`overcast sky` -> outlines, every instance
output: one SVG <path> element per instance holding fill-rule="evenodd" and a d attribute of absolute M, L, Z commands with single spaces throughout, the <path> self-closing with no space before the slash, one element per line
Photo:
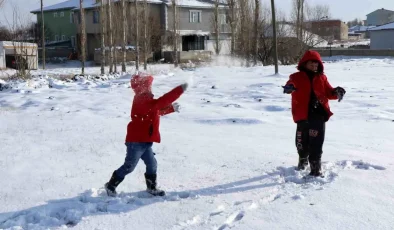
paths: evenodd
<path fill-rule="evenodd" d="M 382 8 L 394 10 L 394 0 L 305 0 L 312 4 L 329 4 L 331 12 L 333 18 L 337 18 L 342 20 L 346 22 L 354 19 L 355 18 L 366 19 L 366 14 L 367 14 L 377 9 Z M 5 0 L 6 2 L 5 6 L 0 10 L 0 24 L 7 25 L 13 21 L 13 8 L 16 7 L 19 9 L 24 21 L 35 21 L 34 15 L 30 14 L 30 11 L 40 8 L 40 0 Z M 288 15 L 290 14 L 291 4 L 291 0 L 275 0 L 277 7 L 284 11 Z M 44 0 L 44 6 L 55 4 L 65 0 Z M 270 0 L 261 0 L 265 4 L 270 4 Z"/>

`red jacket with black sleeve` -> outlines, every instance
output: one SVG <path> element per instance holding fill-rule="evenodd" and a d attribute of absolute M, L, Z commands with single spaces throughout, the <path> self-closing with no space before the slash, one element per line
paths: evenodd
<path fill-rule="evenodd" d="M 312 51 L 307 51 L 301 60 L 298 65 L 298 69 L 308 61 L 314 60 L 319 62 L 318 72 L 321 73 L 314 77 L 312 83 L 306 73 L 302 71 L 290 75 L 289 79 L 286 84 L 287 85 L 292 84 L 297 89 L 291 93 L 292 101 L 291 100 L 293 120 L 296 122 L 304 120 L 308 120 L 309 102 L 312 89 L 313 90 L 319 102 L 327 113 L 327 122 L 333 114 L 330 108 L 329 104 L 329 100 L 333 100 L 338 99 L 337 95 L 334 92 L 334 88 L 330 85 L 324 72 L 324 67 L 320 56 L 318 52 Z"/>

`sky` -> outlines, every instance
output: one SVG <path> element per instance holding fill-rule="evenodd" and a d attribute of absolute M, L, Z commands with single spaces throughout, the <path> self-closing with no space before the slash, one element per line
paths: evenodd
<path fill-rule="evenodd" d="M 366 14 L 367 14 L 381 8 L 392 10 L 394 10 L 394 0 L 305 0 L 311 4 L 328 4 L 333 18 L 341 19 L 346 22 L 357 18 L 362 19 L 366 19 Z M 24 21 L 36 21 L 34 15 L 30 14 L 30 11 L 40 8 L 40 0 L 4 0 L 7 2 L 0 11 L 0 25 L 8 25 L 13 23 L 13 10 L 16 6 L 20 11 Z M 290 14 L 292 0 L 275 0 L 276 7 L 280 9 L 288 15 Z M 44 0 L 44 6 L 52 5 L 63 1 L 65 0 Z M 270 0 L 262 0 L 263 4 L 270 5 Z"/>

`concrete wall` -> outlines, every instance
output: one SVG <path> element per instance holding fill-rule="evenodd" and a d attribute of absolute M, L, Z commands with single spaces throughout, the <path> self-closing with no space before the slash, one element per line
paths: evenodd
<path fill-rule="evenodd" d="M 73 49 L 71 48 L 61 48 L 55 47 L 53 48 L 46 48 L 46 54 L 45 52 L 46 58 L 46 59 L 57 58 L 68 58 L 71 53 L 72 53 Z M 40 47 L 38 50 L 38 55 L 41 60 L 42 57 L 42 50 Z"/>
<path fill-rule="evenodd" d="M 394 51 L 394 29 L 392 30 L 386 30 L 374 31 L 370 31 L 370 37 L 371 41 L 370 45 L 371 49 L 393 49 Z"/>
<path fill-rule="evenodd" d="M 321 56 L 327 57 L 332 56 L 385 56 L 394 57 L 394 50 L 379 50 L 359 49 L 333 49 L 332 48 L 331 53 L 329 49 L 312 49 L 319 52 Z"/>
<path fill-rule="evenodd" d="M 210 51 L 180 51 L 182 52 L 178 52 L 178 62 L 181 63 L 187 63 L 190 61 L 194 62 L 209 61 L 211 60 L 212 52 Z M 173 52 L 169 51 L 164 51 L 163 54 L 165 61 L 166 62 L 172 63 L 174 59 L 173 56 Z"/>
<path fill-rule="evenodd" d="M 227 55 L 231 53 L 231 38 L 220 39 L 220 54 L 223 55 Z M 215 49 L 216 43 L 213 37 L 212 40 L 207 40 L 206 43 L 206 50 L 208 51 L 212 51 L 210 52 L 215 53 Z"/>

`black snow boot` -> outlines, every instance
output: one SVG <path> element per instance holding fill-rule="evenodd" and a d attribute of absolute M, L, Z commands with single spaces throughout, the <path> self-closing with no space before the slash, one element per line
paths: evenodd
<path fill-rule="evenodd" d="M 308 165 L 308 157 L 304 158 L 301 158 L 300 156 L 297 168 L 298 171 L 305 170 L 305 169 Z"/>
<path fill-rule="evenodd" d="M 114 171 L 111 177 L 109 182 L 106 183 L 104 187 L 105 187 L 108 196 L 114 197 L 118 194 L 116 192 L 116 188 L 123 180 L 124 179 L 119 179 L 116 175 L 116 171 Z"/>
<path fill-rule="evenodd" d="M 147 188 L 147 192 L 155 196 L 165 196 L 165 192 L 163 190 L 157 189 L 157 184 L 156 180 L 157 178 L 157 174 L 153 174 L 149 175 L 145 173 L 145 177 Z"/>
<path fill-rule="evenodd" d="M 323 176 L 321 168 L 321 161 L 319 160 L 317 161 L 311 161 L 310 164 L 311 171 L 309 175 L 311 176 L 318 177 L 323 177 Z"/>

